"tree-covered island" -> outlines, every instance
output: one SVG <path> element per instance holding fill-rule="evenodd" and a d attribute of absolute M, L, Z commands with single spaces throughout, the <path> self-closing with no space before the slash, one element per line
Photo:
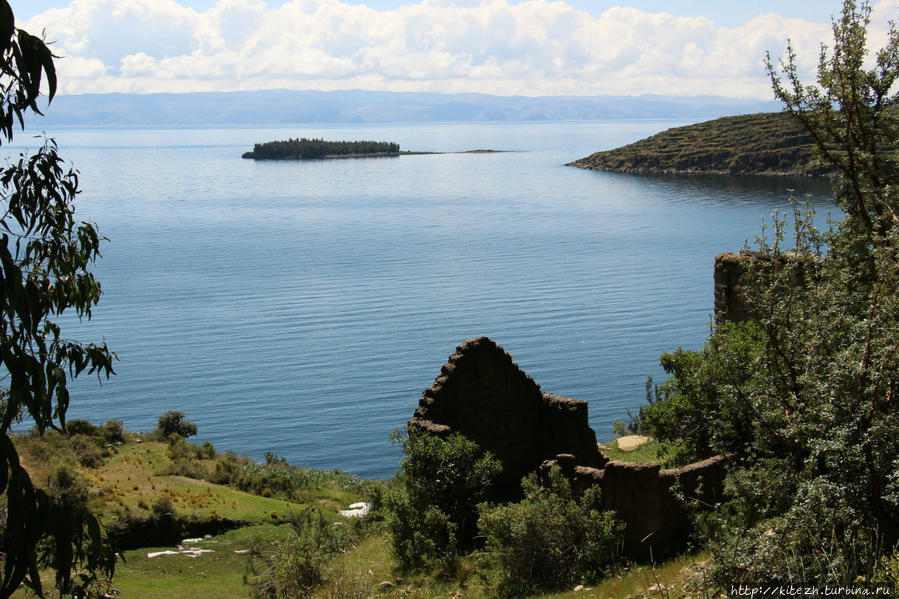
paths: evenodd
<path fill-rule="evenodd" d="M 386 157 L 405 155 L 462 154 L 483 154 L 502 153 L 506 150 L 478 149 L 456 152 L 418 151 L 401 151 L 399 144 L 392 142 L 382 142 L 365 140 L 359 141 L 329 141 L 321 139 L 300 138 L 254 144 L 253 151 L 244 153 L 241 158 L 259 160 L 297 160 L 343 158 Z"/>
<path fill-rule="evenodd" d="M 299 138 L 268 142 L 255 144 L 253 151 L 244 153 L 241 157 L 250 159 L 283 160 L 320 159 L 324 158 L 343 157 L 396 156 L 400 154 L 400 145 L 394 142 L 385 142 L 365 140 L 359 141 L 329 141 L 322 139 Z"/>

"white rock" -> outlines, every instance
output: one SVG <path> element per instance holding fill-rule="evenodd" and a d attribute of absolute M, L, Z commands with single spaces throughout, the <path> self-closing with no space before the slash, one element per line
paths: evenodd
<path fill-rule="evenodd" d="M 362 517 L 368 514 L 370 510 L 370 504 L 363 502 L 360 502 L 351 504 L 347 510 L 340 510 L 339 514 L 345 517 L 350 518 Z"/>

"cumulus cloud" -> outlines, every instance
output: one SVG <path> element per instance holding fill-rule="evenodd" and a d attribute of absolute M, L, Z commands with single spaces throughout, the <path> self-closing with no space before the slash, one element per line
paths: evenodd
<path fill-rule="evenodd" d="M 201 13 L 172 0 L 72 0 L 71 5 L 35 16 L 23 25 L 30 31 L 45 30 L 57 53 L 66 57 L 58 62 L 62 93 L 243 90 L 276 88 L 332 90 L 357 88 L 402 91 L 472 92 L 533 95 L 654 93 L 684 95 L 709 94 L 766 98 L 771 96 L 762 63 L 766 50 L 778 56 L 790 38 L 799 55 L 805 78 L 811 80 L 819 45 L 831 39 L 829 25 L 766 14 L 735 28 L 725 28 L 706 18 L 686 18 L 623 7 L 610 8 L 597 17 L 571 7 L 563 1 L 531 0 L 513 5 L 506 0 L 425 0 L 387 12 L 333 0 L 293 0 L 275 9 L 258 0 L 223 0 Z M 899 0 L 884 0 L 875 6 L 873 42 L 885 40 L 887 20 L 899 13 Z"/>

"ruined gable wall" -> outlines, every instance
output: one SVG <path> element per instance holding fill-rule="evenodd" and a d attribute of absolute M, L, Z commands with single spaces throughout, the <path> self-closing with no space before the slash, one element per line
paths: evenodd
<path fill-rule="evenodd" d="M 462 343 L 451 356 L 432 386 L 424 391 L 409 426 L 440 434 L 459 432 L 496 456 L 504 465 L 502 484 L 517 484 L 523 476 L 537 469 L 543 461 L 560 453 L 574 453 L 580 464 L 598 466 L 604 464 L 604 460 L 598 450 L 594 433 L 587 422 L 587 402 L 544 394 L 537 383 L 519 368 L 508 353 L 486 336 Z"/>

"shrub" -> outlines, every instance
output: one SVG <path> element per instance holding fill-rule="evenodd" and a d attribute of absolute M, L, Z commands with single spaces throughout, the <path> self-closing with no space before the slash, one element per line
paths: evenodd
<path fill-rule="evenodd" d="M 100 436 L 100 430 L 87 420 L 81 419 L 75 419 L 67 422 L 66 425 L 66 431 L 69 436 L 79 435 L 94 436 Z"/>
<path fill-rule="evenodd" d="M 760 374 L 751 371 L 762 350 L 761 337 L 754 322 L 723 323 L 700 351 L 678 350 L 664 353 L 660 359 L 661 364 L 670 377 L 652 392 L 651 381 L 647 386 L 647 401 L 634 419 L 639 432 L 657 438 L 667 450 L 666 465 L 678 466 L 719 454 L 744 453 L 753 438 L 752 407 L 748 400 Z"/>
<path fill-rule="evenodd" d="M 231 484 L 236 472 L 243 463 L 250 463 L 249 458 L 239 458 L 233 451 L 228 450 L 224 455 L 216 459 L 214 467 L 208 476 L 208 480 L 215 484 Z"/>
<path fill-rule="evenodd" d="M 199 462 L 200 456 L 202 449 L 191 444 L 186 441 L 176 433 L 169 435 L 168 442 L 169 446 L 167 453 L 171 461 L 167 469 L 168 474 L 178 475 L 201 479 L 207 478 L 209 474 L 209 469 L 206 465 Z"/>
<path fill-rule="evenodd" d="M 197 455 L 198 459 L 214 459 L 216 456 L 216 450 L 213 444 L 208 441 L 204 441 L 202 445 L 198 448 Z"/>
<path fill-rule="evenodd" d="M 499 506 L 480 505 L 480 532 L 486 539 L 484 560 L 489 569 L 488 579 L 493 592 L 500 597 L 520 597 L 541 591 L 570 587 L 578 583 L 598 580 L 618 559 L 617 550 L 621 528 L 612 511 L 602 511 L 599 490 L 592 487 L 579 498 L 573 497 L 570 484 L 555 466 L 549 473 L 550 488 L 540 488 L 533 473 L 524 480 L 525 499 L 517 503 Z"/>
<path fill-rule="evenodd" d="M 250 585 L 250 596 L 255 599 L 296 599 L 308 597 L 313 590 L 325 582 L 326 567 L 333 555 L 347 547 L 351 543 L 345 526 L 329 523 L 318 509 L 304 511 L 292 524 L 295 530 L 285 540 L 275 543 L 272 550 L 266 550 L 261 543 L 255 543 L 251 549 L 248 570 L 258 576 Z"/>
<path fill-rule="evenodd" d="M 157 430 L 161 437 L 167 439 L 172 435 L 176 434 L 184 438 L 196 435 L 198 430 L 197 425 L 184 419 L 186 414 L 178 411 L 169 411 L 160 416 L 158 423 Z"/>
<path fill-rule="evenodd" d="M 81 466 L 88 468 L 97 468 L 102 464 L 103 456 L 102 452 L 95 439 L 82 434 L 78 434 L 70 437 L 69 441 L 73 452 Z"/>
<path fill-rule="evenodd" d="M 102 428 L 98 429 L 107 443 L 121 443 L 125 441 L 123 421 L 119 420 L 109 419 Z"/>
<path fill-rule="evenodd" d="M 394 553 L 403 569 L 412 569 L 453 556 L 474 546 L 478 519 L 477 505 L 488 498 L 494 481 L 501 471 L 501 465 L 490 453 L 486 453 L 475 443 L 458 434 L 443 438 L 413 430 L 408 435 L 394 434 L 394 439 L 402 444 L 405 457 L 401 461 L 400 484 L 388 492 L 384 498 L 387 525 L 392 534 Z"/>
<path fill-rule="evenodd" d="M 170 497 L 164 495 L 159 497 L 152 503 L 151 512 L 155 517 L 162 517 L 166 516 L 173 517 L 176 512 L 172 501 Z"/>
<path fill-rule="evenodd" d="M 730 482 L 742 481 L 739 490 L 748 492 L 747 501 L 735 499 L 723 514 L 712 514 L 713 522 L 721 527 L 716 533 L 711 548 L 713 556 L 710 571 L 711 577 L 723 585 L 750 584 L 761 580 L 775 584 L 789 584 L 796 581 L 813 581 L 819 585 L 854 585 L 889 576 L 888 562 L 881 558 L 885 551 L 882 536 L 870 527 L 858 526 L 865 518 L 846 497 L 855 491 L 819 479 L 813 484 L 800 486 L 793 491 L 796 496 L 786 500 L 787 508 L 780 514 L 770 517 L 763 515 L 777 510 L 752 511 L 748 504 L 759 502 L 759 491 L 750 491 L 749 486 L 759 486 L 756 477 L 747 477 L 745 471 L 734 475 Z M 788 488 L 781 488 L 773 491 L 782 495 Z"/>
<path fill-rule="evenodd" d="M 355 476 L 338 471 L 324 471 L 292 466 L 283 458 L 277 458 L 271 454 L 267 454 L 267 464 L 259 464 L 246 459 L 227 455 L 216 461 L 215 471 L 210 474 L 211 479 L 221 479 L 227 476 L 228 482 L 236 488 L 259 495 L 266 489 L 274 496 L 289 499 L 300 499 L 303 492 L 316 487 L 329 487 L 366 494 L 374 482 L 362 480 Z"/>

